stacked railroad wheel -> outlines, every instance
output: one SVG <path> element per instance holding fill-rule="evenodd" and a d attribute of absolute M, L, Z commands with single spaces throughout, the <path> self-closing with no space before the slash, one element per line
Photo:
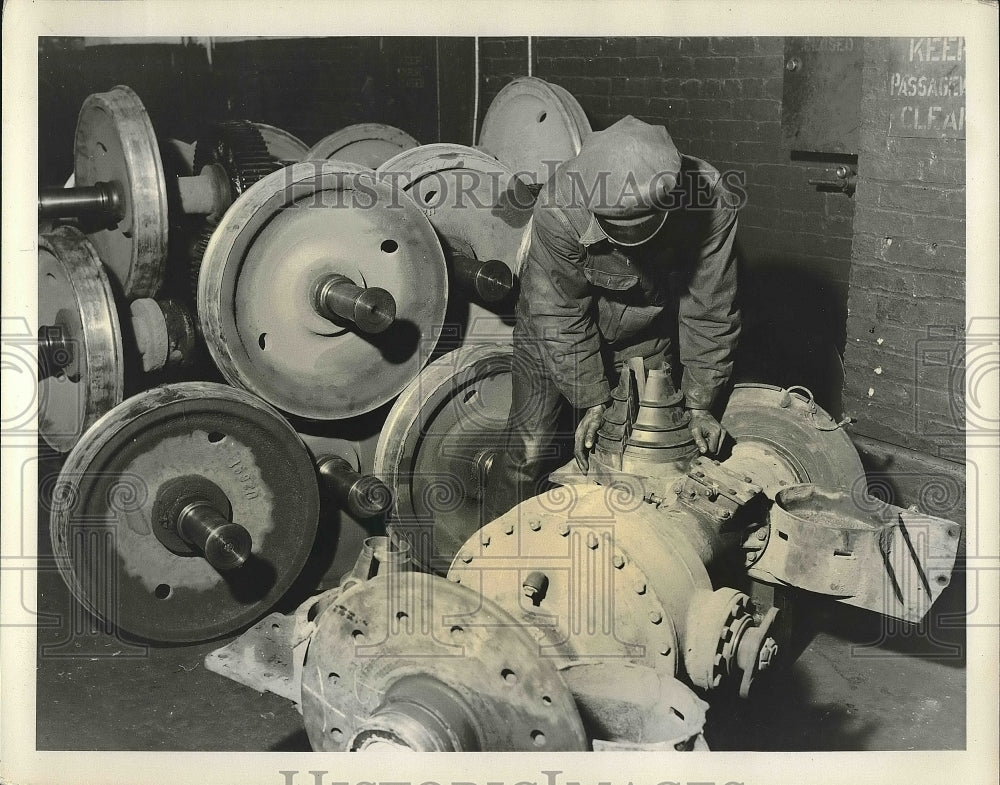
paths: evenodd
<path fill-rule="evenodd" d="M 374 475 L 376 447 L 391 407 L 431 359 L 476 343 L 510 343 L 519 267 L 537 185 L 546 162 L 574 154 L 589 127 L 578 105 L 562 89 L 533 79 L 515 80 L 489 114 L 478 147 L 419 143 L 402 129 L 376 122 L 347 126 L 310 145 L 273 125 L 237 120 L 207 125 L 194 143 L 158 137 L 142 100 L 125 85 L 89 97 L 81 107 L 74 140 L 75 170 L 67 185 L 39 193 L 39 434 L 50 449 L 65 455 L 59 479 L 45 484 L 52 497 L 51 540 L 59 569 L 78 602 L 125 633 L 153 642 L 195 642 L 228 634 L 262 617 L 307 570 L 310 587 L 336 581 L 353 562 L 363 538 L 384 532 L 392 494 Z M 526 111 L 533 116 L 515 155 L 497 139 L 517 132 Z M 538 121 L 538 105 L 553 121 Z"/>

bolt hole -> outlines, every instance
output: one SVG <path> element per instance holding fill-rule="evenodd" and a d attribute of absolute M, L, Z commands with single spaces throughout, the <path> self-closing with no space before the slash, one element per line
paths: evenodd
<path fill-rule="evenodd" d="M 547 695 L 543 695 L 541 699 L 543 704 L 547 706 L 551 706 L 552 705 L 552 701 L 551 697 Z"/>
<path fill-rule="evenodd" d="M 280 629 L 280 624 L 276 623 L 272 623 L 271 628 L 272 630 L 276 630 Z"/>
<path fill-rule="evenodd" d="M 97 149 L 102 153 L 105 154 L 108 152 L 107 147 L 102 143 L 97 141 L 96 145 Z"/>
<path fill-rule="evenodd" d="M 352 638 L 356 640 L 360 640 L 365 637 L 365 633 L 362 630 L 356 629 L 352 633 Z"/>
<path fill-rule="evenodd" d="M 266 350 L 266 340 L 267 332 L 260 334 L 258 338 L 258 343 L 261 350 Z"/>
<path fill-rule="evenodd" d="M 460 636 L 464 634 L 464 628 L 460 626 L 456 625 L 450 628 L 450 634 L 454 636 Z"/>
<path fill-rule="evenodd" d="M 157 599 L 164 600 L 169 598 L 172 594 L 172 587 L 167 584 L 158 584 L 154 591 L 154 595 Z"/>
<path fill-rule="evenodd" d="M 542 111 L 536 118 L 538 123 L 541 123 L 545 121 L 547 117 L 547 113 L 546 111 Z"/>
<path fill-rule="evenodd" d="M 501 676 L 506 683 L 511 684 L 515 684 L 517 681 L 517 676 L 515 672 L 508 668 L 506 668 L 501 671 Z"/>
<path fill-rule="evenodd" d="M 335 682 L 339 681 L 340 678 L 340 674 L 336 672 L 329 672 L 327 677 L 328 681 Z"/>
<path fill-rule="evenodd" d="M 212 443 L 217 443 L 221 441 L 225 438 L 225 434 L 217 431 L 213 431 L 208 434 L 208 441 Z"/>
<path fill-rule="evenodd" d="M 404 620 L 408 618 L 408 614 L 406 612 L 402 611 L 398 611 L 396 614 L 396 619 L 399 620 Z"/>
<path fill-rule="evenodd" d="M 685 720 L 684 714 L 674 707 L 670 705 L 670 711 L 674 714 L 681 720 Z"/>
<path fill-rule="evenodd" d="M 56 277 L 53 273 L 49 272 L 50 273 L 46 273 L 46 278 L 51 281 L 56 281 Z"/>
<path fill-rule="evenodd" d="M 783 540 L 788 540 L 789 538 L 788 534 L 784 532 L 779 530 L 778 533 L 779 538 Z"/>
<path fill-rule="evenodd" d="M 478 396 L 478 389 L 470 389 L 464 393 L 463 400 L 464 403 L 469 403 Z"/>
<path fill-rule="evenodd" d="M 396 241 L 389 239 L 382 241 L 380 247 L 383 253 L 390 254 L 395 253 L 398 249 L 398 244 Z"/>
<path fill-rule="evenodd" d="M 424 194 L 423 198 L 424 204 L 430 204 L 436 196 L 438 192 L 435 190 L 429 190 Z"/>
<path fill-rule="evenodd" d="M 546 738 L 543 732 L 534 729 L 531 733 L 531 738 L 535 746 L 540 747 L 545 746 L 546 742 Z"/>
<path fill-rule="evenodd" d="M 335 727 L 330 729 L 330 734 L 332 739 L 336 742 L 340 742 L 343 738 L 344 735 L 342 730 Z"/>
<path fill-rule="evenodd" d="M 949 581 L 948 577 L 944 575 L 938 575 L 935 580 L 938 584 L 943 586 L 947 584 Z"/>

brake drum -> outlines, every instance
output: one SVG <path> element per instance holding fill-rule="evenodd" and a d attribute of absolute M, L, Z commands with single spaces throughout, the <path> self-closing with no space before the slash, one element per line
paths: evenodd
<path fill-rule="evenodd" d="M 480 503 L 485 475 L 494 458 L 504 447 L 511 396 L 511 346 L 499 344 L 472 344 L 439 357 L 425 369 L 398 398 L 384 424 L 376 450 L 373 471 L 392 491 L 395 499 L 391 527 L 410 541 L 415 560 L 427 569 L 445 570 L 463 543 L 485 522 L 481 519 Z"/>
<path fill-rule="evenodd" d="M 498 260 L 504 263 L 513 278 L 518 270 L 518 253 L 534 206 L 535 196 L 526 184 L 495 158 L 471 147 L 452 144 L 430 144 L 404 151 L 381 165 L 377 172 L 406 191 L 420 207 L 437 231 L 454 274 L 454 258 L 458 255 L 482 262 Z M 484 340 L 510 340 L 514 319 L 514 298 L 511 294 L 487 308 L 474 294 L 461 300 L 453 295 L 449 307 L 448 326 L 459 325 L 459 334 L 454 337 L 456 344 L 471 336 Z"/>
<path fill-rule="evenodd" d="M 273 173 L 246 190 L 226 212 L 208 245 L 198 281 L 198 314 L 206 342 L 218 367 L 229 382 L 251 391 L 286 412 L 314 420 L 337 420 L 366 413 L 391 400 L 418 374 L 435 346 L 447 303 L 448 281 L 444 256 L 432 225 L 405 193 L 377 180 L 371 169 L 338 162 L 303 162 Z M 335 305 L 346 316 L 322 315 L 318 300 Z"/>
<path fill-rule="evenodd" d="M 401 129 L 381 123 L 362 123 L 345 127 L 323 138 L 313 146 L 302 160 L 336 160 L 373 168 L 378 167 L 402 151 L 417 147 L 420 143 Z"/>
<path fill-rule="evenodd" d="M 122 183 L 122 218 L 112 225 L 96 220 L 81 224 L 125 296 L 128 300 L 154 295 L 162 284 L 167 253 L 168 229 L 165 177 L 157 142 L 149 117 L 139 97 L 127 86 L 120 85 L 107 92 L 89 95 L 81 107 L 75 133 L 74 183 L 77 188 L 104 182 Z"/>
<path fill-rule="evenodd" d="M 94 247 L 80 231 L 65 225 L 38 237 L 38 324 L 61 328 L 68 346 L 67 357 L 57 359 L 60 371 L 38 380 L 39 404 L 38 429 L 45 442 L 58 452 L 67 452 L 99 417 L 122 401 L 124 386 L 124 366 L 122 336 L 110 283 Z"/>
<path fill-rule="evenodd" d="M 730 462 L 734 459 L 762 486 L 765 493 L 772 500 L 783 487 L 804 483 L 812 483 L 827 489 L 858 489 L 858 483 L 864 483 L 865 473 L 858 453 L 845 430 L 814 402 L 808 390 L 802 389 L 806 395 L 774 386 L 761 384 L 737 384 L 730 394 L 721 423 L 734 442 L 731 455 Z M 867 486 L 863 484 L 859 487 L 863 492 Z"/>
<path fill-rule="evenodd" d="M 304 565 L 315 538 L 319 500 L 316 472 L 306 448 L 289 424 L 273 409 L 247 392 L 219 384 L 203 382 L 174 384 L 149 390 L 125 401 L 95 423 L 68 456 L 52 492 L 51 541 L 58 568 L 75 598 L 104 621 L 139 638 L 164 642 L 190 642 L 212 639 L 247 625 L 266 613 L 284 594 Z M 221 516 L 243 528 L 253 541 L 242 567 L 218 570 L 172 528 L 187 498 L 206 498 Z"/>
<path fill-rule="evenodd" d="M 478 146 L 508 166 L 512 171 L 538 185 L 547 181 L 557 165 L 576 156 L 579 152 L 584 138 L 591 132 L 590 124 L 576 99 L 562 87 L 535 77 L 518 77 L 501 89 L 489 106 L 479 135 Z"/>

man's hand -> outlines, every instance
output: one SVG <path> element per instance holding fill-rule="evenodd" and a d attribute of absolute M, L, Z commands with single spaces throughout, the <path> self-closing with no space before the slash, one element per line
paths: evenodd
<path fill-rule="evenodd" d="M 725 438 L 725 430 L 709 411 L 698 409 L 690 409 L 691 419 L 689 427 L 698 448 L 702 454 L 708 453 L 713 454 L 717 453 Z"/>
<path fill-rule="evenodd" d="M 589 467 L 589 451 L 593 448 L 598 430 L 603 420 L 603 415 L 607 408 L 607 404 L 602 403 L 587 409 L 577 428 L 575 436 L 575 448 L 574 453 L 577 464 L 581 471 L 585 473 Z"/>

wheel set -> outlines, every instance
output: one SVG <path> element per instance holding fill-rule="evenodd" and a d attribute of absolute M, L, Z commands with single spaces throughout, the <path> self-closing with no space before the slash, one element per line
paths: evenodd
<path fill-rule="evenodd" d="M 299 577 L 315 550 L 336 551 L 324 566 L 335 582 L 368 536 L 383 534 L 394 492 L 375 475 L 377 446 L 391 405 L 431 360 L 463 345 L 510 343 L 519 269 L 538 179 L 517 174 L 531 150 L 520 145 L 516 159 L 489 148 L 491 120 L 478 147 L 438 143 L 423 146 L 403 130 L 376 122 L 348 126 L 311 145 L 269 124 L 234 119 L 207 125 L 195 143 L 158 137 L 140 96 L 124 85 L 85 99 L 75 128 L 75 171 L 66 186 L 39 190 L 38 432 L 49 448 L 66 456 L 52 489 L 50 532 L 58 568 L 78 602 L 125 633 L 148 641 L 174 643 L 212 639 L 246 626 L 267 612 Z M 583 113 L 575 106 L 562 148 L 572 154 Z M 554 150 L 550 134 L 535 148 L 539 163 Z M 518 120 L 503 110 L 500 133 L 509 133 Z M 516 90 L 535 95 L 538 79 Z"/>

